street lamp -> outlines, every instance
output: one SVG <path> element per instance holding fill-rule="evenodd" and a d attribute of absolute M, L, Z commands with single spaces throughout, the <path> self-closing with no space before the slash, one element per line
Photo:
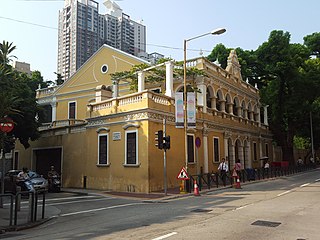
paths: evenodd
<path fill-rule="evenodd" d="M 218 28 L 210 32 L 194 37 L 184 40 L 184 84 L 184 125 L 185 145 L 185 168 L 187 171 L 188 167 L 188 156 L 187 129 L 188 128 L 187 123 L 187 93 L 186 74 L 186 62 L 187 42 L 188 42 L 195 39 L 200 38 L 204 36 L 212 34 L 213 35 L 219 35 L 224 33 L 225 31 L 226 33 L 226 29 L 222 28 Z"/>

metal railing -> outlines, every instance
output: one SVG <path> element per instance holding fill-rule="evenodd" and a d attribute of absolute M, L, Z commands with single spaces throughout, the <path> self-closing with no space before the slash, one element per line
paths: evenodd
<path fill-rule="evenodd" d="M 38 219 L 38 212 L 39 202 L 41 203 L 42 210 L 41 215 L 41 219 L 45 219 L 45 205 L 46 191 L 19 191 L 15 194 L 10 193 L 6 194 L 0 194 L 0 198 L 10 197 L 9 212 L 4 208 L 6 207 L 0 208 L 1 215 L 0 218 L 0 224 L 1 222 L 0 228 L 9 226 L 10 227 L 15 227 L 23 224 L 36 222 Z M 21 209 L 21 199 L 26 197 L 29 201 L 28 207 L 24 210 Z M 4 220 L 8 219 L 8 214 L 9 216 L 9 222 L 6 223 Z M 42 199 L 39 201 L 39 196 L 42 195 Z M 7 205 L 9 204 L 4 204 Z"/>
<path fill-rule="evenodd" d="M 317 166 L 310 164 L 308 165 L 297 166 L 277 167 L 270 167 L 269 169 L 259 168 L 255 168 L 243 169 L 239 171 L 239 177 L 240 181 L 244 183 L 247 182 L 265 179 L 281 177 L 282 176 L 286 176 L 300 172 L 311 170 Z M 218 172 L 213 172 L 211 173 L 206 173 L 194 175 L 190 175 L 190 179 L 191 180 L 187 181 L 186 190 L 187 192 L 191 192 L 194 187 L 194 181 L 196 180 L 198 186 L 200 191 L 203 189 L 209 189 L 214 187 L 218 188 L 224 186 L 223 180 L 221 174 Z M 235 177 L 232 177 L 232 172 L 228 172 L 226 178 L 226 186 L 231 187 L 235 184 Z"/>

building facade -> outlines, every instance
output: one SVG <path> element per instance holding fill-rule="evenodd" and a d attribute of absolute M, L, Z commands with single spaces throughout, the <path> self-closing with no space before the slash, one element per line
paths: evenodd
<path fill-rule="evenodd" d="M 58 61 L 57 72 L 67 79 L 71 76 L 104 44 L 106 44 L 136 56 L 140 53 L 146 52 L 146 27 L 141 23 L 131 20 L 129 15 L 123 13 L 121 8 L 117 4 L 109 0 L 103 2 L 107 9 L 107 14 L 99 14 L 99 3 L 93 0 L 65 0 L 64 8 L 59 13 L 58 38 Z"/>
<path fill-rule="evenodd" d="M 39 105 L 50 105 L 52 119 L 41 127 L 41 139 L 31 143 L 31 147 L 25 151 L 19 144 L 14 152 L 20 167 L 26 166 L 43 174 L 53 165 L 62 173 L 62 182 L 64 187 L 86 188 L 133 192 L 150 192 L 163 190 L 164 173 L 163 151 L 155 147 L 155 132 L 163 128 L 164 118 L 166 123 L 166 134 L 171 136 L 171 148 L 166 152 L 167 164 L 167 187 L 177 187 L 180 183 L 176 177 L 182 167 L 187 167 L 189 175 L 216 172 L 221 158 L 228 157 L 230 168 L 234 166 L 236 160 L 240 160 L 244 168 L 253 168 L 262 166 L 260 158 L 267 156 L 272 162 L 274 158 L 272 135 L 269 130 L 267 118 L 267 107 L 260 104 L 259 90 L 241 79 L 240 66 L 235 51 L 231 51 L 226 70 L 203 58 L 187 60 L 187 67 L 195 67 L 203 71 L 206 75 L 187 78 L 187 84 L 198 89 L 196 93 L 196 119 L 194 128 L 176 128 L 176 93 L 183 91 L 184 82 L 182 78 L 173 74 L 176 65 L 171 61 L 137 72 L 138 91 L 130 91 L 130 79 L 112 79 L 110 73 L 128 70 L 135 64 L 146 63 L 137 58 L 104 44 L 72 77 L 59 87 L 47 89 L 38 89 L 37 94 Z M 146 81 L 152 74 L 151 68 L 161 68 L 167 72 L 164 80 L 155 82 Z M 188 159 L 185 159 L 185 149 L 188 153 Z"/>

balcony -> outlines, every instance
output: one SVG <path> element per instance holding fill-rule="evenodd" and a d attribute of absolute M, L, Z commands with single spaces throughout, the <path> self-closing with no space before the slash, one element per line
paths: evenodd
<path fill-rule="evenodd" d="M 53 86 L 55 87 L 50 87 L 42 89 L 37 89 L 36 92 L 36 97 L 37 99 L 50 96 L 51 95 L 57 90 L 58 86 Z"/>

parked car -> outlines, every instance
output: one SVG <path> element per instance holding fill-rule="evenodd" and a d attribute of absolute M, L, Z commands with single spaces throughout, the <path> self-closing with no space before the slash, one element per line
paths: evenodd
<path fill-rule="evenodd" d="M 48 181 L 41 175 L 33 171 L 28 171 L 28 174 L 30 178 L 30 180 L 35 190 L 42 190 L 47 191 L 48 189 Z M 4 178 L 5 192 L 10 192 L 15 193 L 16 191 L 16 178 L 20 171 L 22 170 L 10 170 L 5 174 Z"/>

